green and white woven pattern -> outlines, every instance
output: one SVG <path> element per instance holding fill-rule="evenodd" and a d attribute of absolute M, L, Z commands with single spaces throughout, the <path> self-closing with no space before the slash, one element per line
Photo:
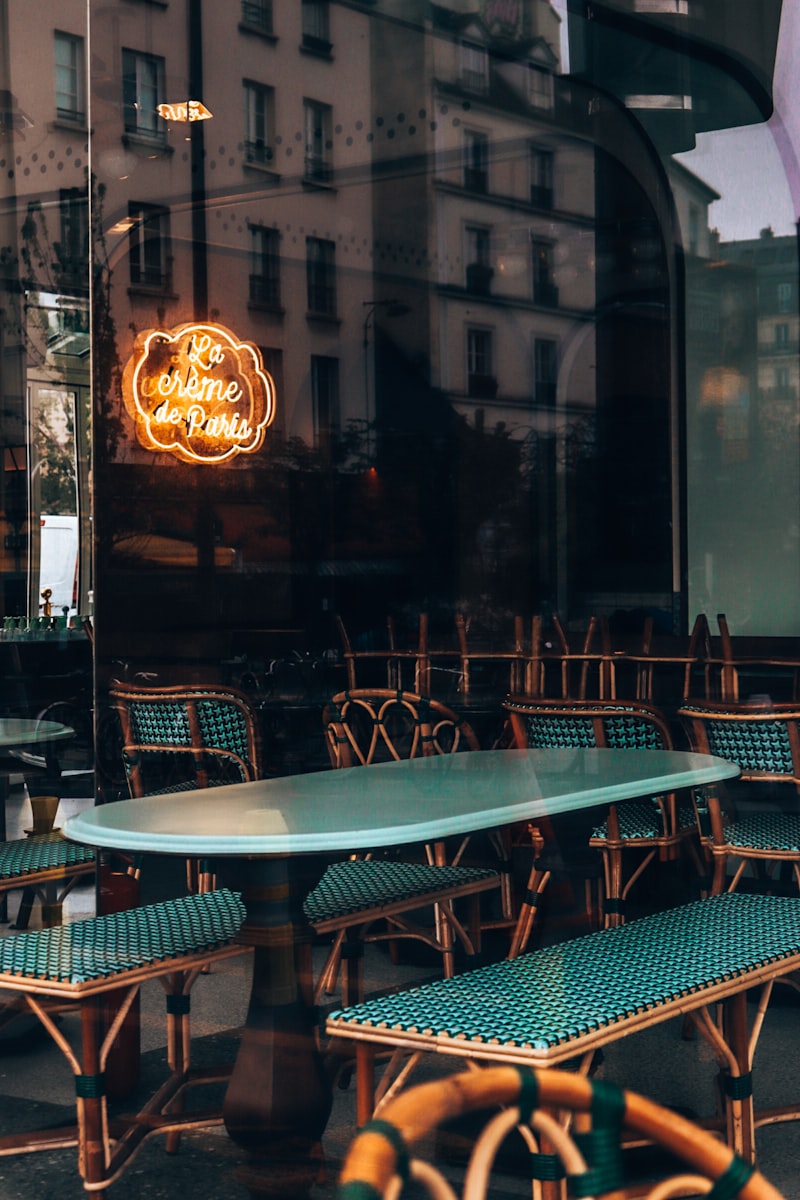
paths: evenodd
<path fill-rule="evenodd" d="M 456 976 L 331 1013 L 329 1031 L 343 1034 L 346 1025 L 422 1033 L 432 1038 L 450 1038 L 474 1044 L 490 1043 L 540 1052 L 557 1047 L 650 1008 L 800 953 L 800 899 L 734 893 L 713 897 Z"/>
<path fill-rule="evenodd" d="M 793 776 L 795 770 L 786 720 L 746 720 L 727 718 L 722 714 L 717 718 L 704 720 L 710 753 L 737 763 L 745 774 L 749 773 Z M 684 712 L 692 713 L 691 707 L 685 707 Z"/>
<path fill-rule="evenodd" d="M 90 848 L 58 838 L 41 837 L 30 837 L 0 844 L 0 880 L 23 878 L 27 875 L 56 868 L 76 868 L 95 863 L 95 852 Z"/>
<path fill-rule="evenodd" d="M 192 953 L 213 949 L 231 942 L 239 930 L 245 911 L 240 895 L 224 888 L 201 895 L 191 895 L 121 912 L 0 939 L 0 976 L 17 976 L 77 984 L 123 973 L 128 970 Z"/>
<path fill-rule="evenodd" d="M 356 860 L 336 863 L 328 867 L 319 883 L 304 901 L 304 913 L 311 924 L 365 911 L 376 907 L 421 897 L 421 903 L 432 903 L 432 892 L 496 877 L 496 872 L 490 869 L 440 866 L 376 860 Z"/>

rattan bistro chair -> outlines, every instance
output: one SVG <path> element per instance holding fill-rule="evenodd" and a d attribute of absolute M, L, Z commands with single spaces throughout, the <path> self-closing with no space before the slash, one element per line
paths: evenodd
<path fill-rule="evenodd" d="M 503 915 L 499 922 L 510 928 L 513 923 L 507 843 L 501 831 L 490 836 L 500 864 L 496 867 L 461 865 L 469 840 L 464 838 L 451 854 L 444 842 L 424 847 L 424 862 L 415 862 L 407 852 L 402 862 L 391 858 L 354 859 L 338 867 L 357 879 L 360 874 L 370 881 L 370 891 L 347 920 L 337 916 L 323 925 L 336 934 L 322 982 L 331 991 L 339 971 L 359 969 L 364 940 L 419 939 L 441 953 L 445 977 L 454 975 L 456 938 L 470 956 L 479 951 L 483 924 L 480 911 L 480 894 L 489 891 L 500 891 Z M 444 704 L 415 693 L 376 688 L 337 693 L 326 708 L 323 719 L 331 765 L 335 768 L 364 766 L 379 762 L 479 750 L 479 743 L 470 725 Z M 434 926 L 421 925 L 408 914 L 433 904 Z M 453 904 L 461 899 L 469 904 L 469 919 L 466 927 L 457 916 Z M 360 978 L 342 984 L 347 991 L 360 990 Z M 317 928 L 322 929 L 322 914 L 317 914 Z"/>
<path fill-rule="evenodd" d="M 509 697 L 504 703 L 512 730 L 511 747 L 549 749 L 567 747 L 630 749 L 672 749 L 672 740 L 666 720 L 656 708 L 635 702 L 615 701 L 538 701 L 523 697 Z M 603 859 L 605 894 L 604 904 L 606 925 L 622 922 L 625 902 L 634 884 L 653 860 L 670 861 L 678 856 L 680 846 L 695 836 L 694 814 L 690 805 L 679 806 L 674 793 L 610 806 L 606 819 L 591 830 L 589 845 L 601 852 Z M 640 859 L 631 873 L 625 879 L 622 856 L 632 851 L 640 852 Z"/>
<path fill-rule="evenodd" d="M 781 1195 L 758 1171 L 708 1131 L 648 1099 L 609 1082 L 591 1080 L 580 1074 L 555 1070 L 535 1071 L 517 1067 L 495 1067 L 453 1075 L 406 1090 L 383 1108 L 380 1118 L 364 1125 L 351 1144 L 341 1171 L 336 1200 L 398 1200 L 408 1179 L 413 1180 L 414 1196 L 424 1194 L 437 1200 L 484 1200 L 491 1195 L 490 1182 L 501 1147 L 514 1133 L 527 1147 L 528 1177 L 548 1189 L 547 1195 L 559 1194 L 566 1177 L 577 1195 L 614 1200 L 630 1194 L 626 1189 L 624 1143 L 653 1144 L 669 1152 L 669 1166 L 659 1157 L 670 1177 L 637 1188 L 636 1194 L 653 1200 L 690 1195 L 708 1195 L 727 1200 L 781 1200 Z M 448 1122 L 483 1112 L 486 1121 L 474 1141 L 460 1194 L 442 1169 L 413 1153 L 424 1137 L 437 1132 Z M 571 1125 L 555 1118 L 572 1118 Z"/>
<path fill-rule="evenodd" d="M 789 864 L 800 889 L 800 811 L 785 811 L 764 793 L 770 784 L 787 785 L 793 805 L 800 786 L 800 705 L 789 703 L 771 704 L 688 701 L 678 712 L 686 728 L 692 749 L 702 753 L 710 753 L 737 763 L 741 769 L 741 780 L 752 785 L 737 806 L 734 789 L 724 791 L 710 786 L 694 790 L 695 805 L 702 847 L 713 861 L 712 894 L 735 890 L 748 864 L 758 876 L 783 864 Z M 734 863 L 733 875 L 728 879 L 729 864 Z"/>
<path fill-rule="evenodd" d="M 185 791 L 253 780 L 261 775 L 261 748 L 257 718 L 246 695 L 234 689 L 199 685 L 153 687 L 119 684 L 110 691 L 110 701 L 119 716 L 122 733 L 122 757 L 131 797 Z M 187 879 L 190 890 L 208 891 L 216 885 L 213 874 L 206 862 L 191 860 L 187 862 Z"/>

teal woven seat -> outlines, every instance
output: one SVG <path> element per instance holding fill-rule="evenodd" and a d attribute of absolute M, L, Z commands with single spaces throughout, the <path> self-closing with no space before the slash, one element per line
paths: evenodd
<path fill-rule="evenodd" d="M 35 835 L 0 843 L 0 894 L 22 889 L 13 927 L 20 929 L 26 928 L 36 899 L 41 899 L 41 915 L 44 925 L 55 925 L 61 922 L 63 900 L 78 879 L 93 873 L 96 866 L 95 850 L 68 841 L 55 831 L 49 834 Z"/>
<path fill-rule="evenodd" d="M 466 1043 L 489 1050 L 489 1057 L 502 1057 L 491 1048 L 507 1046 L 528 1051 L 545 1062 L 554 1048 L 570 1048 L 592 1030 L 609 1029 L 615 1024 L 720 981 L 733 979 L 754 967 L 800 955 L 800 900 L 737 893 L 700 901 L 617 926 L 406 991 L 379 997 L 330 1014 L 328 1032 L 346 1036 L 347 1028 L 384 1030 L 389 1041 L 393 1032 L 416 1032 L 429 1041 Z"/>
<path fill-rule="evenodd" d="M 721 1082 L 726 1105 L 752 1105 L 751 1058 L 758 1035 L 717 1020 L 717 1006 L 730 1000 L 735 1012 L 743 994 L 758 984 L 770 987 L 775 978 L 796 972 L 800 964 L 800 898 L 728 893 L 626 923 L 418 987 L 375 998 L 331 1013 L 325 1025 L 328 1036 L 358 1045 L 358 1121 L 363 1124 L 374 1110 L 373 1064 L 376 1054 L 390 1054 L 380 1091 L 391 1091 L 397 1071 L 406 1080 L 414 1064 L 402 1062 L 405 1054 L 435 1053 L 479 1062 L 549 1067 L 592 1053 L 603 1045 L 661 1022 L 698 1011 L 697 1029 L 714 1045 L 719 1062 L 727 1062 Z"/>
<path fill-rule="evenodd" d="M 382 859 L 350 860 L 332 865 L 305 902 L 305 913 L 318 932 L 335 934 L 328 958 L 317 982 L 317 998 L 333 989 L 340 976 L 344 1001 L 355 999 L 362 994 L 361 968 L 364 940 L 411 938 L 420 940 L 442 955 L 444 975 L 452 975 L 455 969 L 454 941 L 457 936 L 469 956 L 478 951 L 483 924 L 480 911 L 480 894 L 494 889 L 500 893 L 502 914 L 497 923 L 509 927 L 514 923 L 509 872 L 447 862 L 447 848 L 443 842 L 424 848 L 424 862 L 417 861 L 422 855 L 407 854 L 407 861 L 387 861 Z M 381 762 L 478 750 L 480 745 L 470 725 L 449 708 L 429 697 L 389 688 L 355 688 L 334 696 L 324 710 L 323 724 L 332 768 L 349 768 Z M 507 865 L 507 844 L 502 835 L 489 834 L 503 865 Z M 454 902 L 468 904 L 468 923 L 455 913 Z M 433 906 L 433 920 L 419 921 L 420 910 Z M 466 838 L 456 857 L 460 858 L 466 846 Z"/>
<path fill-rule="evenodd" d="M 31 931 L 0 940 L 0 986 L 8 986 L 16 980 L 37 980 L 76 985 L 120 975 L 136 969 L 229 944 L 237 933 L 244 917 L 244 907 L 239 894 L 223 889 L 201 895 L 188 896 L 42 930 Z"/>
<path fill-rule="evenodd" d="M 623 839 L 645 839 L 660 838 L 663 834 L 665 817 L 662 809 L 656 801 L 627 801 L 617 805 L 617 814 L 619 826 L 619 836 Z M 677 811 L 677 830 L 687 834 L 695 829 L 695 811 L 690 805 L 679 805 Z M 604 839 L 608 837 L 608 824 L 607 820 L 594 827 L 591 835 L 593 839 Z"/>
<path fill-rule="evenodd" d="M 642 703 L 611 700 L 585 701 L 536 700 L 528 697 L 510 697 L 503 703 L 509 717 L 512 745 L 517 748 L 538 749 L 568 748 L 672 749 L 672 740 L 666 720 L 656 708 Z M 696 836 L 694 810 L 686 805 L 679 808 L 674 794 L 621 803 L 609 809 L 609 815 L 592 829 L 588 843 L 603 855 L 605 891 L 604 903 L 606 924 L 623 920 L 625 901 L 633 885 L 657 855 L 662 859 L 677 858 L 680 846 L 689 845 Z M 623 852 L 638 851 L 640 860 L 625 879 L 623 872 Z"/>
<path fill-rule="evenodd" d="M 176 1150 L 178 1132 L 221 1123 L 223 1114 L 210 1107 L 200 1109 L 184 1104 L 187 1087 L 223 1080 L 231 1071 L 222 1065 L 199 1071 L 190 1066 L 190 1001 L 192 987 L 208 965 L 245 952 L 236 939 L 246 912 L 239 894 L 222 889 L 0 938 L 0 988 L 14 994 L 14 1005 L 24 1004 L 53 1038 L 75 1075 L 76 1123 L 70 1126 L 0 1134 L 0 1155 L 77 1146 L 77 1165 L 87 1192 L 98 1195 L 116 1181 L 146 1139 L 157 1134 L 169 1135 L 168 1149 Z M 158 979 L 165 993 L 167 1074 L 137 1112 L 134 1104 L 110 1121 L 107 1109 L 106 1057 L 109 1037 L 108 1018 L 124 1022 L 144 982 Z M 65 1002 L 76 1010 L 80 1023 L 79 1035 L 67 1040 L 51 1015 L 54 1000 L 60 1011 Z"/>
<path fill-rule="evenodd" d="M 712 894 L 735 889 L 749 864 L 757 876 L 775 869 L 783 862 L 790 863 L 798 889 L 800 885 L 800 813 L 794 811 L 796 794 L 800 788 L 800 706 L 794 704 L 712 703 L 688 701 L 679 711 L 693 749 L 723 757 L 738 764 L 752 811 L 737 811 L 736 795 L 717 788 L 706 787 L 695 791 L 696 817 L 702 843 L 712 857 L 714 870 L 710 888 Z M 786 812 L 775 804 L 775 788 L 770 787 L 769 804 L 762 803 L 764 784 L 784 784 L 792 790 Z"/>
<path fill-rule="evenodd" d="M 304 901 L 304 912 L 310 923 L 317 926 L 329 922 L 337 922 L 345 916 L 358 915 L 365 921 L 372 910 L 377 918 L 383 909 L 397 904 L 416 900 L 423 904 L 430 904 L 438 891 L 449 895 L 452 888 L 467 883 L 479 885 L 485 881 L 490 888 L 496 886 L 496 872 L 488 868 L 463 868 L 378 860 L 352 860 L 337 863 L 328 867 L 319 883 Z"/>
<path fill-rule="evenodd" d="M 77 873 L 77 869 L 93 871 L 95 863 L 95 853 L 91 848 L 74 843 L 62 838 L 46 835 L 23 838 L 0 844 L 0 888 L 18 885 L 27 881 L 26 877 L 53 872 L 64 875 Z"/>

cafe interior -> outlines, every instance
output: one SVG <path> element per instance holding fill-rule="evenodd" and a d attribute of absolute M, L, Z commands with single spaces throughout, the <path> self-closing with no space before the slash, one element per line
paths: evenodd
<path fill-rule="evenodd" d="M 800 0 L 38 0 L 0 0 L 0 1097 L 0 1200 L 86 1196 L 335 1200 L 713 1196 L 715 1200 L 800 1200 L 800 1081 L 794 1060 L 800 965 L 800 80 Z"/>

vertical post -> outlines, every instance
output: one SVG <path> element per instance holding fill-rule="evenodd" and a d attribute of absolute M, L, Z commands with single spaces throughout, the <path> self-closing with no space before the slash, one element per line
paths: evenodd
<path fill-rule="evenodd" d="M 204 121 L 197 120 L 188 122 L 191 153 L 191 208 L 194 321 L 204 321 L 208 319 L 208 291 L 204 127 Z M 187 7 L 188 23 L 189 95 L 186 100 L 203 101 L 202 0 L 190 0 Z"/>

